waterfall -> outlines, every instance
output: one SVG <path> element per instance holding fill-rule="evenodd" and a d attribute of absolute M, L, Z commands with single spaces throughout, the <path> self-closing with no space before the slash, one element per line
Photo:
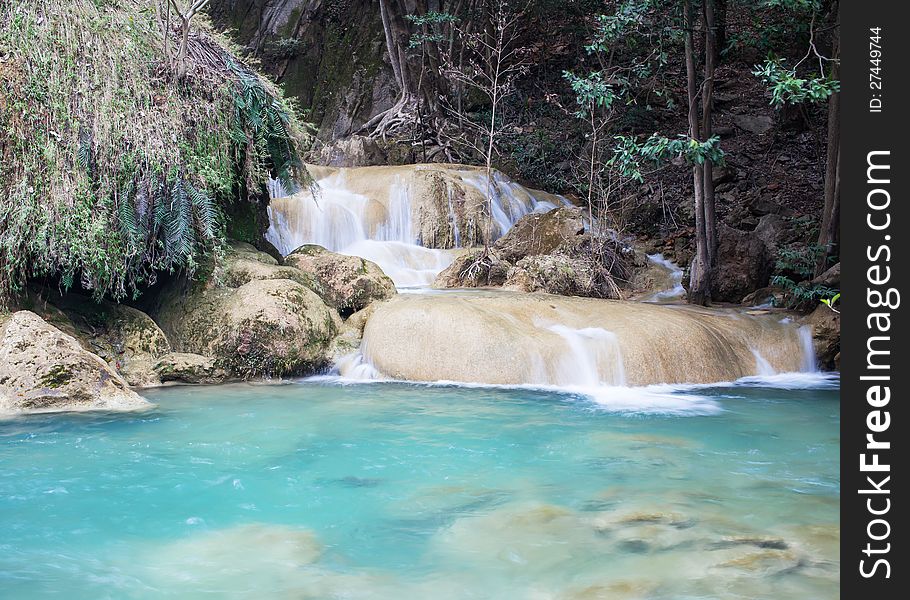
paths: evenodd
<path fill-rule="evenodd" d="M 802 354 L 802 361 L 801 370 L 805 372 L 817 372 L 816 358 L 811 328 L 808 326 L 803 326 L 799 328 L 798 332 Z"/>
<path fill-rule="evenodd" d="M 579 329 L 570 328 L 563 325 L 552 325 L 547 328 L 564 339 L 568 347 L 568 351 L 560 360 L 554 383 L 558 384 L 591 387 L 606 385 L 624 386 L 626 381 L 621 352 L 617 336 L 613 333 L 602 328 L 590 327 Z"/>
<path fill-rule="evenodd" d="M 315 194 L 310 190 L 303 190 L 289 196 L 278 181 L 271 182 L 269 188 L 272 198 L 268 211 L 270 222 L 266 237 L 284 256 L 305 244 L 317 244 L 335 252 L 359 256 L 377 263 L 399 288 L 428 287 L 441 271 L 451 264 L 457 254 L 451 249 L 425 247 L 420 240 L 439 236 L 458 249 L 464 242 L 459 220 L 474 218 L 481 213 L 488 185 L 483 169 L 453 166 L 412 165 L 402 167 L 318 168 Z M 521 217 L 532 212 L 543 212 L 569 202 L 565 198 L 531 191 L 511 181 L 499 172 L 494 172 L 492 213 L 496 228 L 496 237 L 503 235 Z"/>

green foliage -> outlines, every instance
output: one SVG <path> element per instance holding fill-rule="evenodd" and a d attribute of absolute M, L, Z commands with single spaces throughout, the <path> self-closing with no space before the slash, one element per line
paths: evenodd
<path fill-rule="evenodd" d="M 778 250 L 775 265 L 775 270 L 779 273 L 786 273 L 795 275 L 804 278 L 810 277 L 813 273 L 816 261 L 823 250 L 817 245 L 809 245 L 802 247 L 783 247 Z"/>
<path fill-rule="evenodd" d="M 419 32 L 412 34 L 409 40 L 409 49 L 417 48 L 426 43 L 439 43 L 445 41 L 445 35 L 441 30 L 441 26 L 457 22 L 458 18 L 450 13 L 434 11 L 430 11 L 422 15 L 417 15 L 413 14 L 405 15 L 405 19 L 417 27 L 422 28 Z"/>
<path fill-rule="evenodd" d="M 605 81 L 603 72 L 593 72 L 585 77 L 578 76 L 568 71 L 563 71 L 563 77 L 570 85 L 575 95 L 578 108 L 574 115 L 582 119 L 587 118 L 598 108 L 609 109 L 617 98 L 612 86 Z"/>
<path fill-rule="evenodd" d="M 771 56 L 761 65 L 756 65 L 752 73 L 768 85 L 772 95 L 771 103 L 775 106 L 781 106 L 785 104 L 800 104 L 806 102 L 818 103 L 827 100 L 832 94 L 840 91 L 840 82 L 829 77 L 815 76 L 798 77 L 796 68 L 787 68 L 784 59 Z"/>
<path fill-rule="evenodd" d="M 823 298 L 819 301 L 830 309 L 835 312 L 839 313 L 840 311 L 834 307 L 840 298 L 842 294 L 838 292 L 833 296 L 829 298 Z"/>
<path fill-rule="evenodd" d="M 824 249 L 816 244 L 794 245 L 778 249 L 775 265 L 775 274 L 771 279 L 771 284 L 780 287 L 786 292 L 787 299 L 786 304 L 788 308 L 806 308 L 820 301 L 824 302 L 831 299 L 838 294 L 836 290 L 827 286 L 813 284 L 808 281 L 813 275 L 817 259 L 824 253 Z M 795 227 L 800 227 L 798 222 Z"/>
<path fill-rule="evenodd" d="M 644 179 L 643 169 L 648 166 L 657 167 L 675 158 L 682 158 L 691 164 L 702 164 L 709 162 L 723 165 L 724 153 L 720 146 L 720 137 L 714 136 L 703 142 L 691 138 L 681 133 L 675 138 L 668 138 L 654 133 L 641 143 L 636 136 L 618 135 L 614 137 L 615 143 L 613 157 L 607 162 L 625 176 L 641 183 Z"/>
<path fill-rule="evenodd" d="M 813 285 L 805 281 L 798 283 L 794 282 L 791 278 L 781 275 L 776 275 L 771 278 L 771 284 L 781 288 L 787 293 L 786 308 L 797 309 L 809 307 L 819 302 L 827 304 L 835 302 L 834 298 L 840 295 L 836 289 L 821 285 Z"/>
<path fill-rule="evenodd" d="M 186 77 L 176 82 L 163 53 L 164 40 L 153 10 L 142 0 L 72 0 L 64 5 L 52 0 L 24 0 L 14 3 L 0 3 L 0 239 L 0 304 L 32 277 L 58 277 L 63 288 L 79 283 L 99 297 L 135 295 L 161 271 L 183 270 L 192 273 L 202 262 L 218 255 L 224 236 L 226 208 L 244 191 L 260 192 L 271 173 L 282 178 L 295 175 L 300 166 L 297 151 L 298 125 L 275 89 L 232 59 L 222 41 L 206 30 L 205 20 L 197 17 Z"/>

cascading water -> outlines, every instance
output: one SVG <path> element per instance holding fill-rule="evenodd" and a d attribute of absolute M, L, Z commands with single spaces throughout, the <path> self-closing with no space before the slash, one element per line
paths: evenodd
<path fill-rule="evenodd" d="M 545 212 L 557 207 L 555 203 L 545 200 L 539 200 L 525 188 L 507 179 L 502 173 L 494 172 L 490 183 L 485 173 L 475 173 L 462 175 L 462 180 L 474 188 L 485 197 L 488 193 L 492 195 L 494 201 L 491 208 L 492 217 L 495 225 L 494 237 L 502 237 L 518 219 L 532 212 Z"/>
<path fill-rule="evenodd" d="M 575 329 L 561 325 L 552 325 L 546 328 L 564 339 L 569 350 L 560 360 L 554 383 L 561 385 L 577 385 L 593 387 L 605 385 L 624 386 L 626 382 L 621 350 L 617 336 L 613 333 L 602 328 L 590 327 Z"/>
<path fill-rule="evenodd" d="M 648 304 L 476 290 L 400 296 L 380 305 L 367 323 L 360 351 L 337 361 L 336 372 L 347 379 L 397 379 L 428 382 L 447 381 L 487 385 L 525 385 L 554 387 L 599 398 L 606 389 L 612 403 L 626 386 L 711 383 L 758 375 L 780 377 L 782 373 L 814 371 L 811 332 L 772 314 L 653 305 L 678 299 L 684 294 L 681 269 L 658 254 L 648 256 L 655 268 L 655 293 Z M 436 245 L 447 247 L 475 243 L 482 229 L 487 183 L 483 170 L 467 167 L 418 165 L 407 167 L 374 167 L 330 170 L 321 169 L 316 196 L 307 191 L 271 201 L 268 239 L 285 255 L 303 244 L 315 243 L 337 252 L 361 256 L 378 264 L 400 288 L 426 288 L 452 260 L 457 250 L 426 247 Z M 492 223 L 495 237 L 503 235 L 521 217 L 531 212 L 551 210 L 565 199 L 531 192 L 496 173 L 493 179 Z M 671 407 L 682 398 L 663 395 L 660 401 Z M 641 400 L 636 391 L 625 399 L 632 407 Z"/>
<path fill-rule="evenodd" d="M 436 221 L 450 233 L 454 248 L 460 247 L 463 240 L 455 198 L 456 192 L 472 194 L 475 207 L 483 203 L 476 198 L 478 193 L 487 194 L 486 175 L 478 169 L 422 166 L 408 167 L 376 167 L 328 170 L 316 183 L 317 194 L 305 190 L 290 196 L 272 198 L 269 209 L 270 227 L 265 237 L 285 256 L 303 244 L 317 244 L 335 252 L 359 256 L 377 263 L 399 288 L 427 287 L 455 258 L 457 250 L 432 248 L 421 243 L 421 232 L 427 228 L 417 220 Z M 546 211 L 556 207 L 556 202 L 568 203 L 564 198 L 533 193 L 496 172 L 491 187 L 494 199 L 492 210 L 495 225 L 494 238 L 502 235 L 520 218 L 528 213 Z M 444 204 L 436 207 L 426 199 L 441 190 L 444 195 Z M 269 190 L 280 195 L 284 190 L 277 184 Z"/>
<path fill-rule="evenodd" d="M 682 284 L 683 275 L 683 271 L 679 266 L 667 259 L 662 254 L 659 253 L 646 256 L 654 264 L 661 269 L 664 274 L 663 280 L 659 282 L 655 282 L 659 291 L 644 299 L 642 301 L 659 303 L 676 301 L 682 298 L 686 295 L 686 291 Z"/>

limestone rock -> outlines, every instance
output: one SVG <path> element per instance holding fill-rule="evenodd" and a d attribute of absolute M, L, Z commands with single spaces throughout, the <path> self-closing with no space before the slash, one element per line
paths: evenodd
<path fill-rule="evenodd" d="M 390 298 L 396 294 L 394 283 L 375 263 L 359 257 L 339 254 L 329 251 L 319 245 L 306 245 L 299 248 L 285 258 L 285 262 L 290 266 L 315 278 L 322 290 L 321 297 L 331 306 L 337 309 L 343 316 L 361 310 L 374 301 Z"/>
<path fill-rule="evenodd" d="M 776 372 L 800 371 L 803 355 L 798 328 L 792 323 L 782 323 L 779 314 L 744 314 L 740 312 L 540 294 L 507 293 L 485 294 L 452 292 L 438 295 L 402 294 L 378 306 L 364 328 L 362 354 L 384 376 L 415 381 L 455 381 L 496 384 L 543 383 L 557 385 L 647 385 L 659 383 L 703 383 L 730 381 L 758 373 L 754 351 L 760 352 Z M 584 357 L 596 354 L 596 361 Z"/>
<path fill-rule="evenodd" d="M 227 372 L 218 366 L 216 359 L 192 353 L 169 353 L 160 358 L 154 365 L 153 369 L 162 383 L 169 382 L 196 384 L 213 384 L 222 383 L 230 378 Z"/>
<path fill-rule="evenodd" d="M 510 262 L 516 262 L 521 259 L 530 256 L 550 254 L 565 243 L 571 242 L 586 230 L 582 209 L 572 206 L 565 206 L 553 209 L 545 213 L 532 213 L 521 218 L 515 224 L 503 237 L 496 241 L 494 247 L 501 258 Z"/>
<path fill-rule="evenodd" d="M 162 294 L 153 316 L 171 340 L 175 351 L 194 353 L 215 358 L 217 366 L 238 377 L 275 376 L 312 372 L 326 364 L 326 352 L 336 332 L 336 314 L 308 287 L 288 279 L 252 280 L 237 288 L 223 288 L 196 286 L 176 286 Z"/>
<path fill-rule="evenodd" d="M 482 248 L 466 252 L 458 256 L 449 267 L 440 272 L 433 284 L 434 288 L 462 288 L 495 287 L 504 285 L 508 279 L 512 265 L 495 254 L 490 252 L 486 257 Z"/>
<path fill-rule="evenodd" d="M 96 302 L 90 298 L 76 294 L 66 294 L 52 299 L 59 309 L 67 315 L 75 330 L 74 336 L 80 341 L 85 349 L 98 355 L 120 374 L 130 385 L 143 387 L 154 386 L 160 383 L 152 368 L 157 358 L 172 351 L 168 339 L 151 317 L 136 308 L 107 301 Z"/>
<path fill-rule="evenodd" d="M 510 272 L 506 286 L 528 292 L 540 291 L 552 294 L 567 296 L 578 296 L 615 299 L 620 297 L 620 291 L 609 270 L 602 262 L 589 256 L 574 257 L 566 254 L 529 256 L 518 261 Z"/>
<path fill-rule="evenodd" d="M 318 153 L 316 161 L 323 165 L 338 167 L 356 167 L 388 164 L 388 157 L 383 149 L 376 140 L 362 136 L 354 135 L 349 137 L 336 140 L 323 146 Z"/>
<path fill-rule="evenodd" d="M 146 408 L 152 406 L 130 389 L 126 381 L 98 356 L 85 350 L 75 338 L 50 325 L 31 311 L 17 311 L 0 326 L 0 413 L 100 410 L 132 410 Z"/>
<path fill-rule="evenodd" d="M 215 279 L 227 287 L 236 288 L 253 281 L 283 279 L 294 281 L 312 289 L 321 296 L 324 292 L 319 282 L 313 274 L 304 272 L 292 266 L 281 265 L 270 255 L 255 248 L 248 244 L 233 241 L 223 261 L 215 271 Z"/>

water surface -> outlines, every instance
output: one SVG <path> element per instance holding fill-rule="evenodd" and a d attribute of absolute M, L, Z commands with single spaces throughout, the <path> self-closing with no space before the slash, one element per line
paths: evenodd
<path fill-rule="evenodd" d="M 4 598 L 368 598 L 372 599 L 835 598 L 838 584 L 839 410 L 836 382 L 808 375 L 661 393 L 681 396 L 670 412 L 643 396 L 636 410 L 635 391 L 623 390 L 623 402 L 611 403 L 542 390 L 391 384 L 340 385 L 331 381 L 168 388 L 146 394 L 159 407 L 144 414 L 33 416 L 0 422 L 0 595 Z"/>

